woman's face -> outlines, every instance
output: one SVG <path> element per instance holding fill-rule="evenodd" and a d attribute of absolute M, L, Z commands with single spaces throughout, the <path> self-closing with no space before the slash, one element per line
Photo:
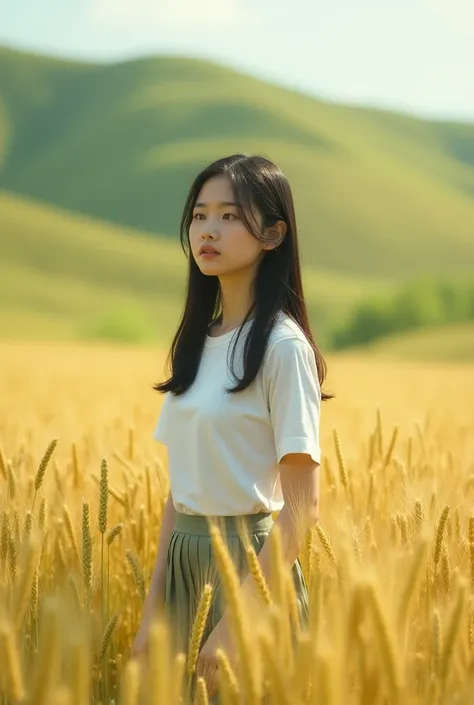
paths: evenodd
<path fill-rule="evenodd" d="M 190 246 L 194 258 L 201 272 L 206 275 L 224 276 L 247 270 L 255 270 L 265 251 L 272 247 L 258 240 L 248 231 L 240 217 L 240 210 L 235 201 L 230 181 L 225 175 L 219 175 L 208 180 L 201 189 L 195 205 L 189 231 Z M 257 214 L 257 223 L 261 223 L 261 214 Z"/>

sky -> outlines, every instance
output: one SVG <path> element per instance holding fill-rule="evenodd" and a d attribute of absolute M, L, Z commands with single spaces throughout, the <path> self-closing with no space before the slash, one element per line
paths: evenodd
<path fill-rule="evenodd" d="M 102 61 L 115 61 L 146 55 L 167 54 L 207 58 L 256 76 L 336 102 L 379 107 L 431 118 L 474 122 L 474 0 L 0 0 L 0 44 L 64 57 Z"/>

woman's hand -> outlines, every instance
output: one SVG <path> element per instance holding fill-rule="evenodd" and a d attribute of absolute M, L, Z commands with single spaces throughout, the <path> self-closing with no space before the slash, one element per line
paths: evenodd
<path fill-rule="evenodd" d="M 203 677 L 206 683 L 208 695 L 211 699 L 217 692 L 217 672 L 218 664 L 215 652 L 219 649 L 224 650 L 232 666 L 235 657 L 229 625 L 227 620 L 224 617 L 213 630 L 201 649 L 196 666 L 197 675 Z"/>

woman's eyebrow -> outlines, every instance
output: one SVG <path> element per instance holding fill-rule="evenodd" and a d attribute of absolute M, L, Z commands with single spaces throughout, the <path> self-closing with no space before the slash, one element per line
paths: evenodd
<path fill-rule="evenodd" d="M 238 207 L 239 205 L 238 203 L 234 202 L 220 202 L 216 204 L 219 207 Z M 209 205 L 203 202 L 197 202 L 194 207 L 197 208 L 205 208 Z"/>

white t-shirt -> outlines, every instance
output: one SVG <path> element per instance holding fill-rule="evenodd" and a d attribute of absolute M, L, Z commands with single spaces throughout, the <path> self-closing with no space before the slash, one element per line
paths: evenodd
<path fill-rule="evenodd" d="M 262 365 L 254 382 L 243 391 L 233 394 L 225 392 L 236 383 L 229 367 L 236 334 L 235 330 L 217 337 L 207 336 L 196 380 L 186 392 L 178 397 L 166 392 L 161 412 L 153 437 L 167 446 L 170 486 L 176 511 L 210 516 L 237 515 L 280 510 L 284 505 L 277 464 L 287 453 L 306 453 L 319 464 L 320 460 L 319 429 L 321 393 L 313 350 L 299 326 L 288 316 L 280 314 L 270 336 Z M 251 324 L 249 320 L 241 334 L 234 358 L 234 369 L 240 378 L 242 369 L 242 352 L 245 335 Z"/>

